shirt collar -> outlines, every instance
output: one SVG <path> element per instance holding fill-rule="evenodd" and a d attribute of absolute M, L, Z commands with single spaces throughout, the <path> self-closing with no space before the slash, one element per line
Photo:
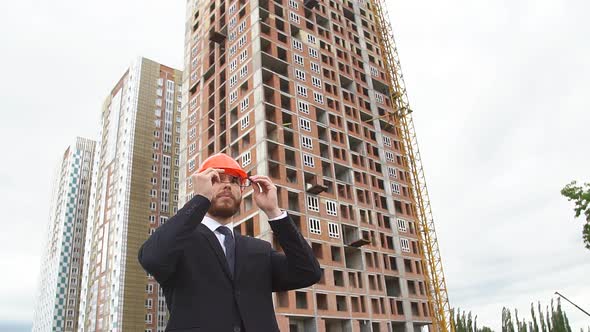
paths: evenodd
<path fill-rule="evenodd" d="M 212 232 L 215 232 L 218 227 L 220 226 L 224 226 L 228 227 L 233 233 L 233 222 L 228 223 L 224 225 L 221 224 L 217 221 L 212 218 L 207 214 L 204 218 L 203 217 L 202 224 L 203 224 L 209 228 Z"/>

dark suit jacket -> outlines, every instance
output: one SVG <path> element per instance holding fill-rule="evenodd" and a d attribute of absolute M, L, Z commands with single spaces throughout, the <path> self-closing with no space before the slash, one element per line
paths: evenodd
<path fill-rule="evenodd" d="M 271 295 L 273 291 L 283 291 L 310 286 L 319 281 L 321 274 L 320 266 L 308 244 L 289 217 L 269 223 L 285 253 L 276 252 L 267 241 L 235 234 L 236 252 L 235 277 L 231 276 L 223 250 L 214 233 L 201 222 L 209 208 L 210 202 L 207 198 L 197 195 L 190 200 L 177 214 L 156 230 L 141 247 L 139 253 L 139 262 L 147 272 L 154 276 L 163 289 L 170 315 L 166 331 L 235 332 L 240 325 L 248 332 L 272 332 L 279 331 L 275 316 Z"/>

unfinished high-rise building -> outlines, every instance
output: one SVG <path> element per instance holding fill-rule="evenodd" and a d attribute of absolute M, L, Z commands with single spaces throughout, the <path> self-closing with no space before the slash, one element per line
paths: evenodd
<path fill-rule="evenodd" d="M 395 111 L 394 103 L 390 98 L 387 70 L 376 29 L 376 19 L 365 0 L 187 0 L 183 92 L 180 204 L 186 202 L 193 194 L 187 180 L 205 158 L 217 152 L 224 152 L 232 156 L 251 174 L 269 175 L 277 185 L 281 207 L 287 209 L 304 236 L 308 239 L 323 269 L 323 277 L 319 284 L 295 291 L 274 294 L 274 302 L 281 331 L 414 331 L 433 322 L 418 233 L 418 221 L 411 185 L 411 175 L 400 128 L 386 121 L 382 115 Z M 241 233 L 267 240 L 280 250 L 265 217 L 254 205 L 251 192 L 246 190 L 236 227 Z"/>

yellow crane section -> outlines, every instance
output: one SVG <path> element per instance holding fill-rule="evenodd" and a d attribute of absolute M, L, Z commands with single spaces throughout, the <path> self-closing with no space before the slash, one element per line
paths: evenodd
<path fill-rule="evenodd" d="M 428 292 L 429 305 L 433 318 L 432 331 L 446 332 L 455 330 L 442 263 L 425 177 L 412 118 L 398 54 L 386 5 L 386 0 L 368 0 L 374 17 L 379 42 L 390 91 L 390 96 L 394 110 L 384 115 L 389 123 L 400 131 L 403 142 L 402 147 L 410 167 L 411 185 L 410 189 L 414 196 L 419 224 L 418 238 L 422 249 L 423 265 Z"/>

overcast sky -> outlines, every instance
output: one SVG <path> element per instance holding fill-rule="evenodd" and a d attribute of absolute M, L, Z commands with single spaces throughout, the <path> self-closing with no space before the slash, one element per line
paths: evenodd
<path fill-rule="evenodd" d="M 425 168 L 452 306 L 471 310 L 479 316 L 479 322 L 500 331 L 502 306 L 517 308 L 528 317 L 530 301 L 548 303 L 557 290 L 590 311 L 590 251 L 584 249 L 581 238 L 582 220 L 573 219 L 573 204 L 560 196 L 559 190 L 572 179 L 590 182 L 590 100 L 587 96 L 590 88 L 590 20 L 586 19 L 590 8 L 588 1 L 503 0 L 388 1 Z M 44 236 L 48 217 L 52 174 L 62 153 L 77 135 L 96 139 L 101 103 L 135 56 L 142 55 L 181 70 L 183 66 L 184 0 L 81 1 L 67 0 L 45 1 L 0 1 L 0 57 L 4 74 L 0 84 L 1 113 L 0 134 L 4 159 L 0 171 L 0 202 L 3 214 L 0 248 L 0 321 L 30 321 Z M 590 325 L 590 319 L 567 303 L 563 304 L 575 329 Z"/>

